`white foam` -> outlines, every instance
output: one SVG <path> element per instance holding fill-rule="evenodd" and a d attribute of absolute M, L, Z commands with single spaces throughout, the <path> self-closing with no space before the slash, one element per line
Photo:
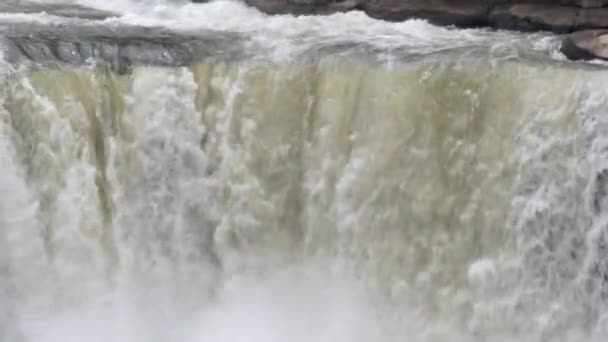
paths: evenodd
<path fill-rule="evenodd" d="M 468 269 L 467 276 L 468 280 L 470 284 L 476 287 L 481 287 L 486 286 L 492 281 L 496 279 L 497 275 L 497 269 L 494 260 L 490 259 L 480 259 L 470 264 Z"/>

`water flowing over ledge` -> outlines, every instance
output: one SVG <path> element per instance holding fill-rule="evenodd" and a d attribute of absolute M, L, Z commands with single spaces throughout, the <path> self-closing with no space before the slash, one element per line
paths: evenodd
<path fill-rule="evenodd" d="M 139 7 L 117 6 L 117 14 L 89 9 L 81 16 L 76 15 L 82 8 L 44 4 L 37 7 L 29 5 L 18 11 L 26 12 L 32 9 L 44 9 L 43 13 L 0 13 L 0 47 L 7 62 L 22 64 L 32 62 L 37 65 L 56 66 L 65 64 L 78 65 L 102 63 L 120 72 L 126 72 L 134 65 L 181 66 L 191 65 L 211 59 L 224 60 L 267 59 L 280 61 L 297 59 L 313 61 L 323 55 L 359 55 L 367 59 L 383 62 L 393 60 L 410 60 L 460 50 L 473 54 L 493 54 L 499 59 L 523 59 L 545 63 L 560 62 L 565 59 L 559 51 L 559 38 L 546 34 L 527 35 L 505 32 L 495 32 L 483 29 L 459 30 L 437 27 L 422 21 L 411 21 L 393 24 L 372 19 L 361 13 L 337 14 L 325 17 L 305 16 L 268 16 L 237 2 L 220 1 L 208 4 L 170 7 L 160 6 L 149 13 Z"/>
<path fill-rule="evenodd" d="M 608 268 L 606 255 L 608 192 L 608 79 L 605 69 L 561 60 L 554 36 L 439 28 L 417 20 L 399 24 L 379 22 L 355 13 L 321 17 L 268 17 L 235 3 L 210 3 L 204 20 L 189 7 L 163 7 L 155 14 L 131 14 L 89 23 L 89 19 L 31 15 L 2 18 L 59 31 L 58 40 L 75 33 L 128 35 L 132 27 L 139 34 L 196 35 L 205 30 L 219 45 L 201 45 L 204 55 L 182 64 L 132 63 L 127 69 L 108 63 L 38 62 L 30 57 L 1 64 L 0 73 L 0 284 L 0 340 L 36 342 L 120 341 L 239 342 L 501 341 L 604 342 L 608 335 Z M 25 28 L 19 25 L 2 26 L 15 32 Z"/>
<path fill-rule="evenodd" d="M 510 29 L 528 31 L 546 30 L 561 33 L 590 29 L 608 29 L 608 0 L 564 0 L 560 1 L 552 0 L 439 0 L 426 1 L 422 0 L 244 0 L 249 4 L 265 12 L 272 14 L 327 14 L 347 11 L 360 10 L 373 17 L 391 21 L 402 21 L 410 19 L 424 19 L 436 24 L 445 25 L 455 25 L 459 27 L 491 27 L 499 29 Z"/>
<path fill-rule="evenodd" d="M 527 59 L 543 59 L 564 60 L 564 53 L 571 59 L 603 58 L 608 55 L 603 49 L 604 32 L 576 35 L 568 39 L 560 52 L 561 37 L 543 33 L 528 35 L 482 29 L 457 30 L 433 26 L 423 21 L 413 20 L 393 24 L 373 19 L 362 13 L 355 12 L 334 14 L 329 16 L 267 16 L 237 1 L 217 1 L 201 5 L 193 4 L 170 5 L 133 3 L 129 0 L 117 0 L 99 3 L 94 0 L 79 0 L 82 4 L 99 5 L 101 10 L 75 5 L 24 2 L 0 5 L 0 34 L 0 49 L 4 51 L 6 61 L 21 63 L 29 60 L 42 65 L 70 64 L 77 65 L 101 62 L 125 73 L 133 65 L 185 66 L 211 58 L 226 59 L 269 58 L 273 59 L 310 58 L 327 53 L 349 53 L 353 50 L 366 50 L 365 54 L 374 53 L 376 59 L 391 58 L 404 59 L 457 49 L 503 54 L 516 58 L 520 55 Z"/>

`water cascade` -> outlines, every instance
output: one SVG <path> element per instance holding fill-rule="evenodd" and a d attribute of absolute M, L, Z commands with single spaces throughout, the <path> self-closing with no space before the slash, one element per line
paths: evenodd
<path fill-rule="evenodd" d="M 497 37 L 483 30 L 454 30 L 474 41 L 471 46 L 410 53 L 411 49 L 375 49 L 372 42 L 335 40 L 328 45 L 297 36 L 303 48 L 285 58 L 271 41 L 247 58 L 211 58 L 176 67 L 136 65 L 125 71 L 98 64 L 50 66 L 3 64 L 0 74 L 0 341 L 56 342 L 61 341 L 240 342 L 497 341 L 605 341 L 608 333 L 608 72 L 600 67 L 564 62 L 522 43 L 522 34 L 498 47 L 484 43 Z M 337 16 L 345 20 L 372 20 L 353 13 Z M 280 17 L 293 24 L 322 19 Z M 260 47 L 263 33 L 247 32 Z M 412 21 L 404 25 L 440 30 Z M 401 24 L 377 23 L 388 30 Z M 548 38 L 536 36 L 533 44 Z"/>

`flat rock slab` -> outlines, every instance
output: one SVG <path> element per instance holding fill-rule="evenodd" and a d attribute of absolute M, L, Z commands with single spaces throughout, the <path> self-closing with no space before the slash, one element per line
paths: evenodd
<path fill-rule="evenodd" d="M 14 64 L 25 64 L 33 62 L 38 65 L 51 66 L 99 64 L 106 65 L 121 73 L 128 72 L 133 65 L 178 66 L 187 66 L 211 58 L 220 58 L 224 60 L 238 59 L 244 50 L 242 46 L 243 39 L 239 35 L 212 31 L 176 32 L 161 28 L 150 28 L 124 25 L 113 27 L 98 25 L 51 25 L 24 23 L 5 25 L 0 20 L 0 47 L 7 62 Z"/>
<path fill-rule="evenodd" d="M 563 42 L 561 50 L 569 59 L 576 60 L 588 60 L 597 59 L 608 60 L 608 30 L 589 30 L 587 31 L 581 31 L 570 34 Z"/>

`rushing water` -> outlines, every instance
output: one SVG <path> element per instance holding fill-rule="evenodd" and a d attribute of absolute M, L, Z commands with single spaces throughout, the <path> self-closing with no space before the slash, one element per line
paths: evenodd
<path fill-rule="evenodd" d="M 608 334 L 608 71 L 561 61 L 553 36 L 438 28 L 419 21 L 384 23 L 354 12 L 326 17 L 267 17 L 237 3 L 219 2 L 201 5 L 157 3 L 145 8 L 141 2 L 82 0 L 84 4 L 121 11 L 125 16 L 90 25 L 158 25 L 180 30 L 212 29 L 246 35 L 250 59 L 204 61 L 185 68 L 136 67 L 121 75 L 100 66 L 49 68 L 1 65 L 0 80 L 0 342 L 116 341 L 121 342 L 344 342 L 401 341 L 424 342 L 606 341 Z M 77 21 L 42 15 L 16 15 L 3 20 L 67 23 Z"/>

